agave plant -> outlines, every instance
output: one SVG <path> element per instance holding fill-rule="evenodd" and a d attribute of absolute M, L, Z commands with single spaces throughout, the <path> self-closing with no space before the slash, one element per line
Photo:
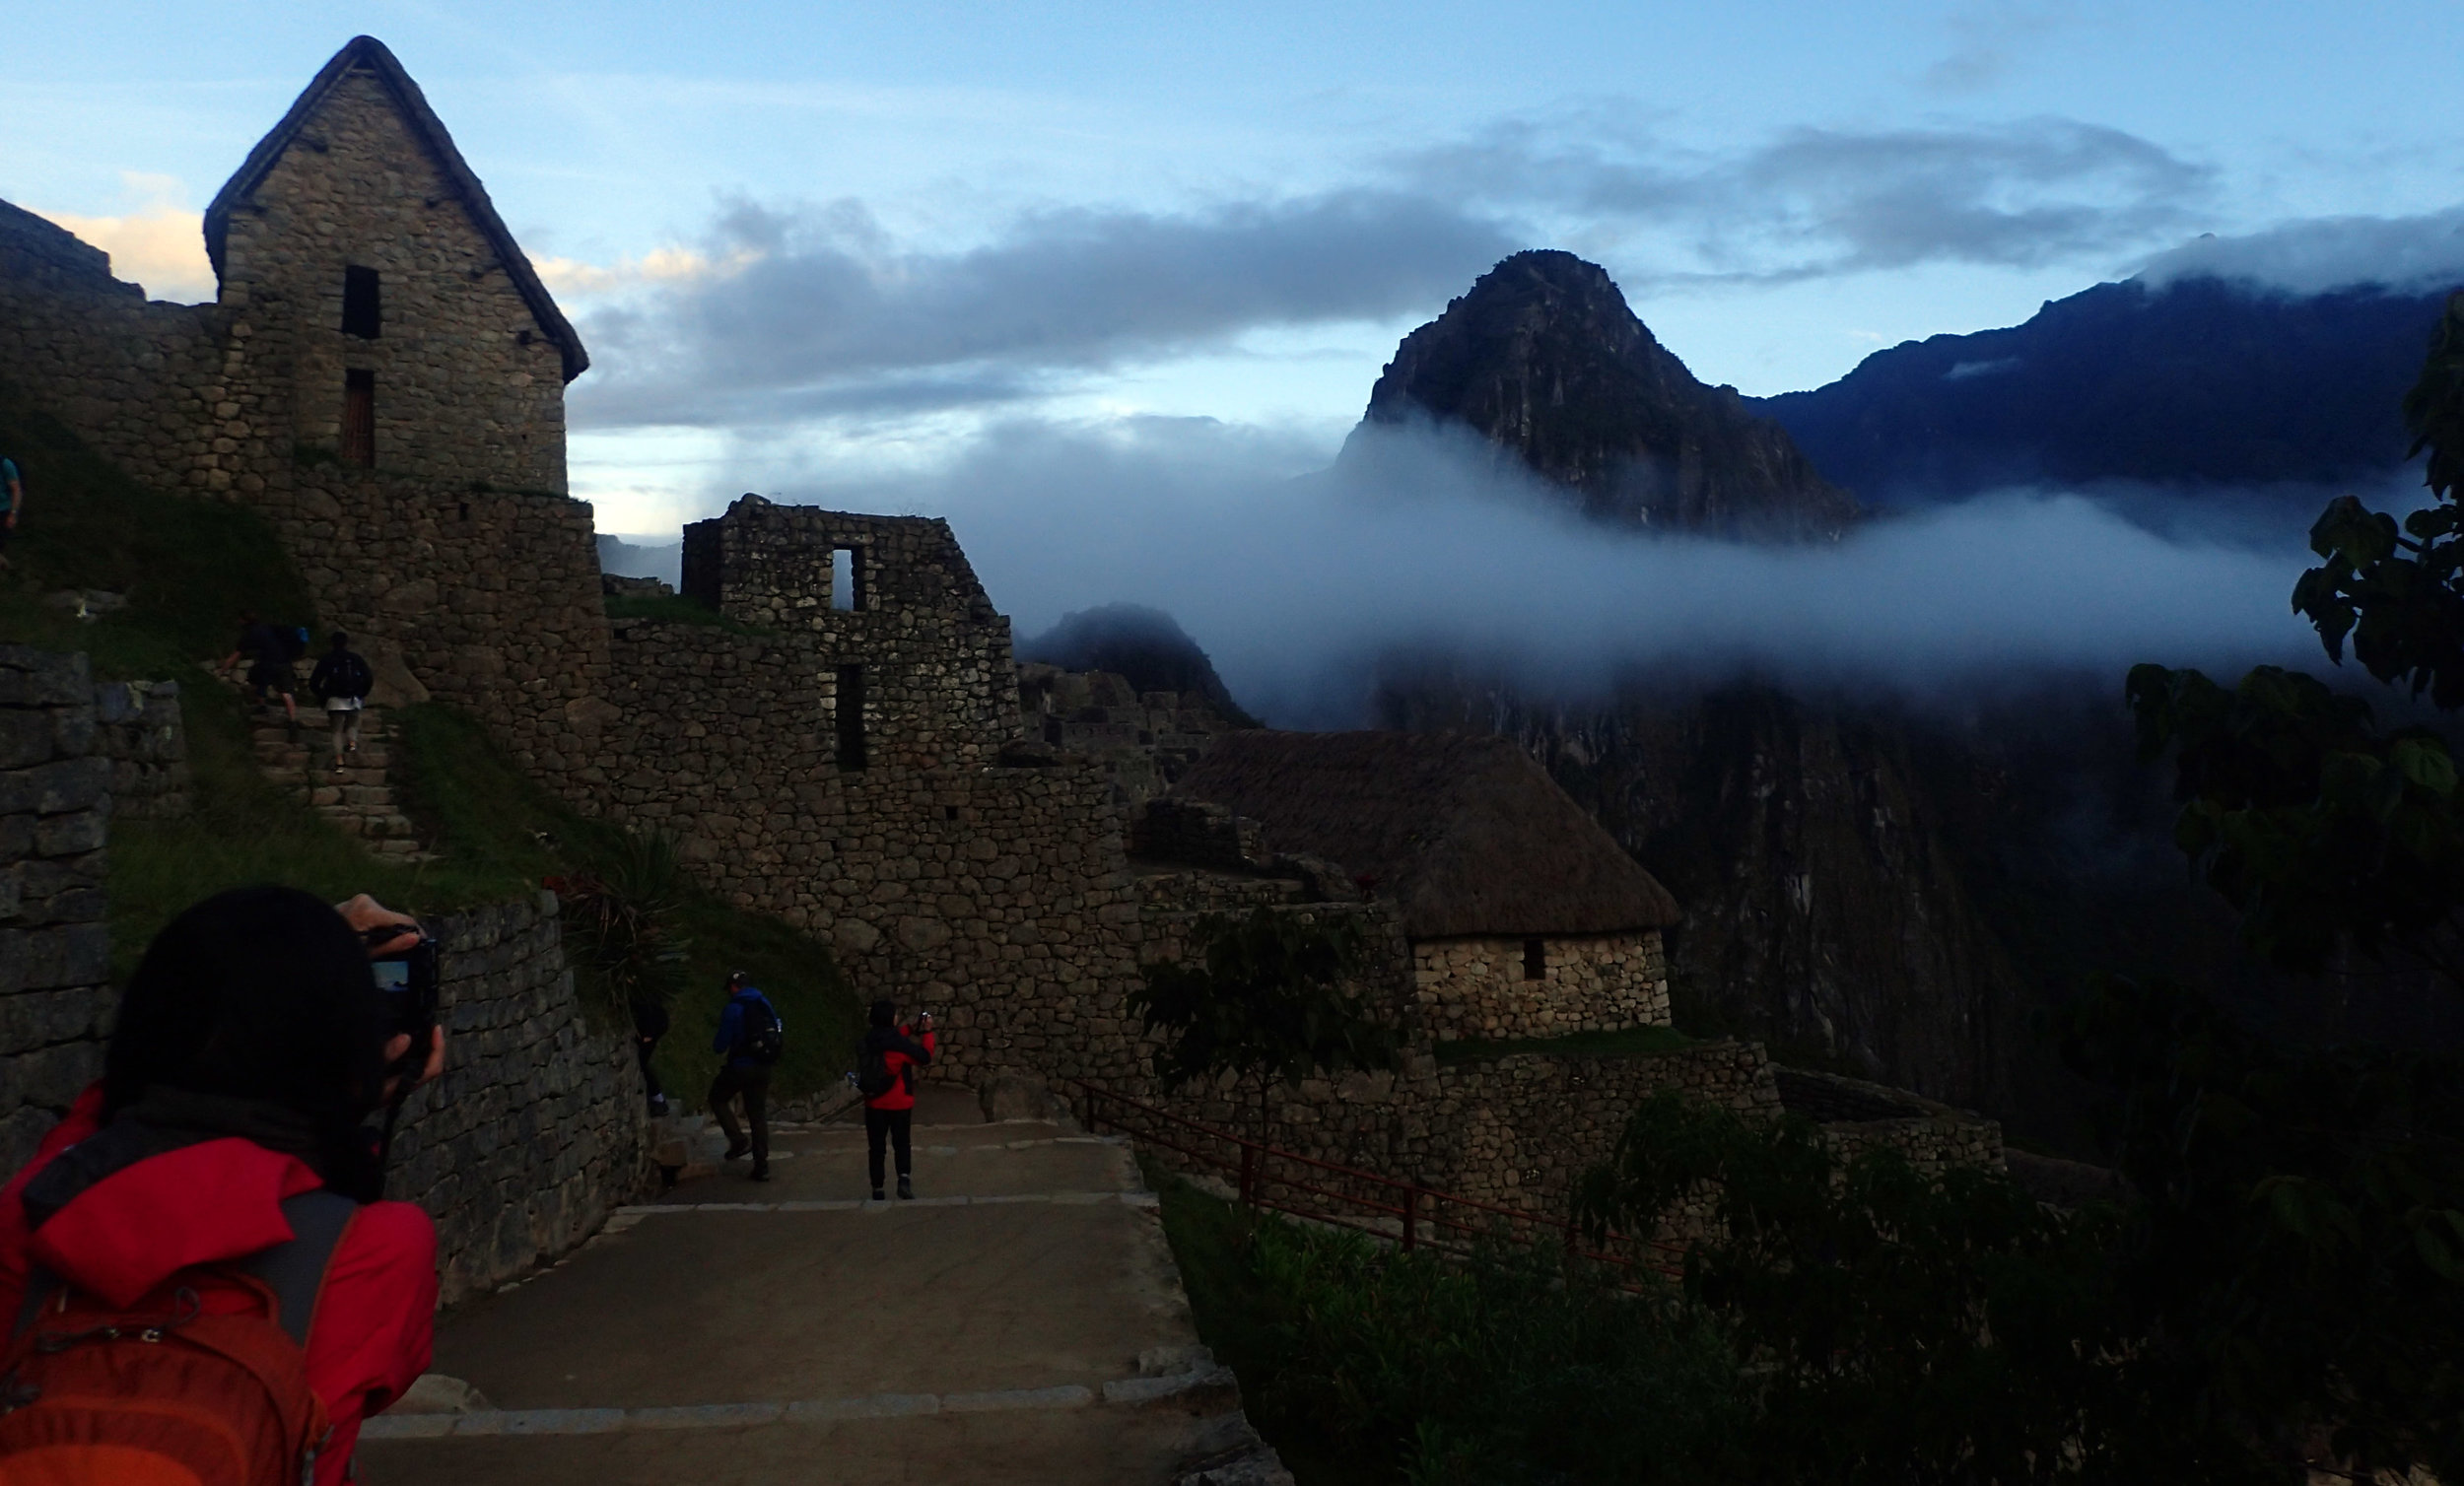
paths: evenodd
<path fill-rule="evenodd" d="M 680 927 L 688 887 L 675 838 L 665 832 L 627 833 L 620 834 L 593 870 L 548 880 L 548 886 L 558 894 L 581 966 L 620 1012 L 642 1005 L 665 1005 L 680 990 L 691 948 Z"/>

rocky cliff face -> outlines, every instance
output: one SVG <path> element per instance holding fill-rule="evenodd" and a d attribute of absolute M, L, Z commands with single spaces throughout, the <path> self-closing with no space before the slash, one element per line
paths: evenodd
<path fill-rule="evenodd" d="M 1403 426 L 1419 420 L 1468 426 L 1560 490 L 1584 514 L 1610 524 L 1779 539 L 1834 538 L 1858 515 L 1855 501 L 1823 480 L 1780 426 L 1750 410 L 1733 387 L 1706 387 L 1649 333 L 1604 269 L 1564 251 L 1520 252 L 1497 265 L 1435 320 L 1407 335 L 1372 391 L 1362 427 Z"/>

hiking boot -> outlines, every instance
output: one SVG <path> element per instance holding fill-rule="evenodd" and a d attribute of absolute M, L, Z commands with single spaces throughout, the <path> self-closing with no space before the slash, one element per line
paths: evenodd
<path fill-rule="evenodd" d="M 871 1193 L 871 1200 L 877 1202 L 886 1200 L 886 1194 L 883 1188 L 875 1187 Z"/>
<path fill-rule="evenodd" d="M 903 1200 L 914 1200 L 915 1194 L 910 1177 L 902 1176 L 898 1179 L 897 1187 L 898 1197 Z"/>
<path fill-rule="evenodd" d="M 749 1141 L 731 1142 L 725 1151 L 722 1159 L 730 1162 L 741 1159 L 750 1153 L 751 1146 Z"/>
<path fill-rule="evenodd" d="M 767 1182 L 773 1180 L 772 1175 L 767 1167 L 756 1167 L 749 1174 L 749 1180 L 758 1182 Z"/>

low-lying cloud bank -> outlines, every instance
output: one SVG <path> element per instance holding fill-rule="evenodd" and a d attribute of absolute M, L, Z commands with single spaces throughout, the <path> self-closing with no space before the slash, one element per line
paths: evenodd
<path fill-rule="evenodd" d="M 1204 423 L 1154 423 L 1086 434 L 1022 423 L 997 431 L 937 475 L 890 484 L 782 489 L 775 498 L 827 507 L 947 514 L 994 601 L 1026 636 L 1089 605 L 1125 600 L 1170 611 L 1207 648 L 1237 698 L 1277 725 L 1359 725 L 1374 670 L 1399 651 L 1442 652 L 1572 700 L 1600 694 L 1637 672 L 1716 680 L 1745 668 L 1807 689 L 1884 687 L 1921 700 L 2050 670 L 2120 676 L 2139 659 L 2229 670 L 2264 658 L 2312 663 L 2317 642 L 2290 611 L 2287 597 L 2306 556 L 2298 547 L 2162 537 L 2081 496 L 2018 493 L 1913 516 L 1882 519 L 1836 546 L 1788 548 L 1613 533 L 1561 516 L 1536 489 L 1490 474 L 1485 458 L 1441 435 L 1396 434 L 1333 470 L 1293 477 L 1299 449 Z"/>
<path fill-rule="evenodd" d="M 2417 293 L 2464 286 L 2464 205 L 2433 213 L 2404 217 L 2355 216 L 2299 220 L 2257 233 L 2230 236 L 2205 236 L 2149 258 L 2139 276 L 2155 286 L 2199 275 L 2233 280 L 2290 295 L 2313 295 L 2365 286 Z"/>

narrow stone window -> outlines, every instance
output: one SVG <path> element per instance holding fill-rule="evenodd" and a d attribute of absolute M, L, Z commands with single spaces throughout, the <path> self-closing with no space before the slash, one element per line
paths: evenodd
<path fill-rule="evenodd" d="M 378 270 L 367 267 L 346 265 L 345 272 L 342 330 L 347 335 L 373 340 L 379 337 L 381 324 Z"/>
<path fill-rule="evenodd" d="M 860 771 L 866 767 L 866 744 L 864 720 L 865 689 L 864 668 L 858 664 L 837 667 L 836 703 L 837 764 L 842 771 Z"/>
<path fill-rule="evenodd" d="M 866 607 L 861 548 L 840 547 L 833 550 L 831 572 L 831 608 L 836 611 L 856 611 Z"/>
<path fill-rule="evenodd" d="M 340 456 L 343 463 L 373 469 L 376 463 L 375 437 L 376 426 L 374 372 L 366 370 L 348 370 L 346 373 L 345 400 L 341 430 Z"/>
<path fill-rule="evenodd" d="M 1546 955 L 1544 939 L 1538 937 L 1526 938 L 1524 945 L 1523 968 L 1524 979 L 1528 980 L 1545 979 L 1546 970 Z"/>

